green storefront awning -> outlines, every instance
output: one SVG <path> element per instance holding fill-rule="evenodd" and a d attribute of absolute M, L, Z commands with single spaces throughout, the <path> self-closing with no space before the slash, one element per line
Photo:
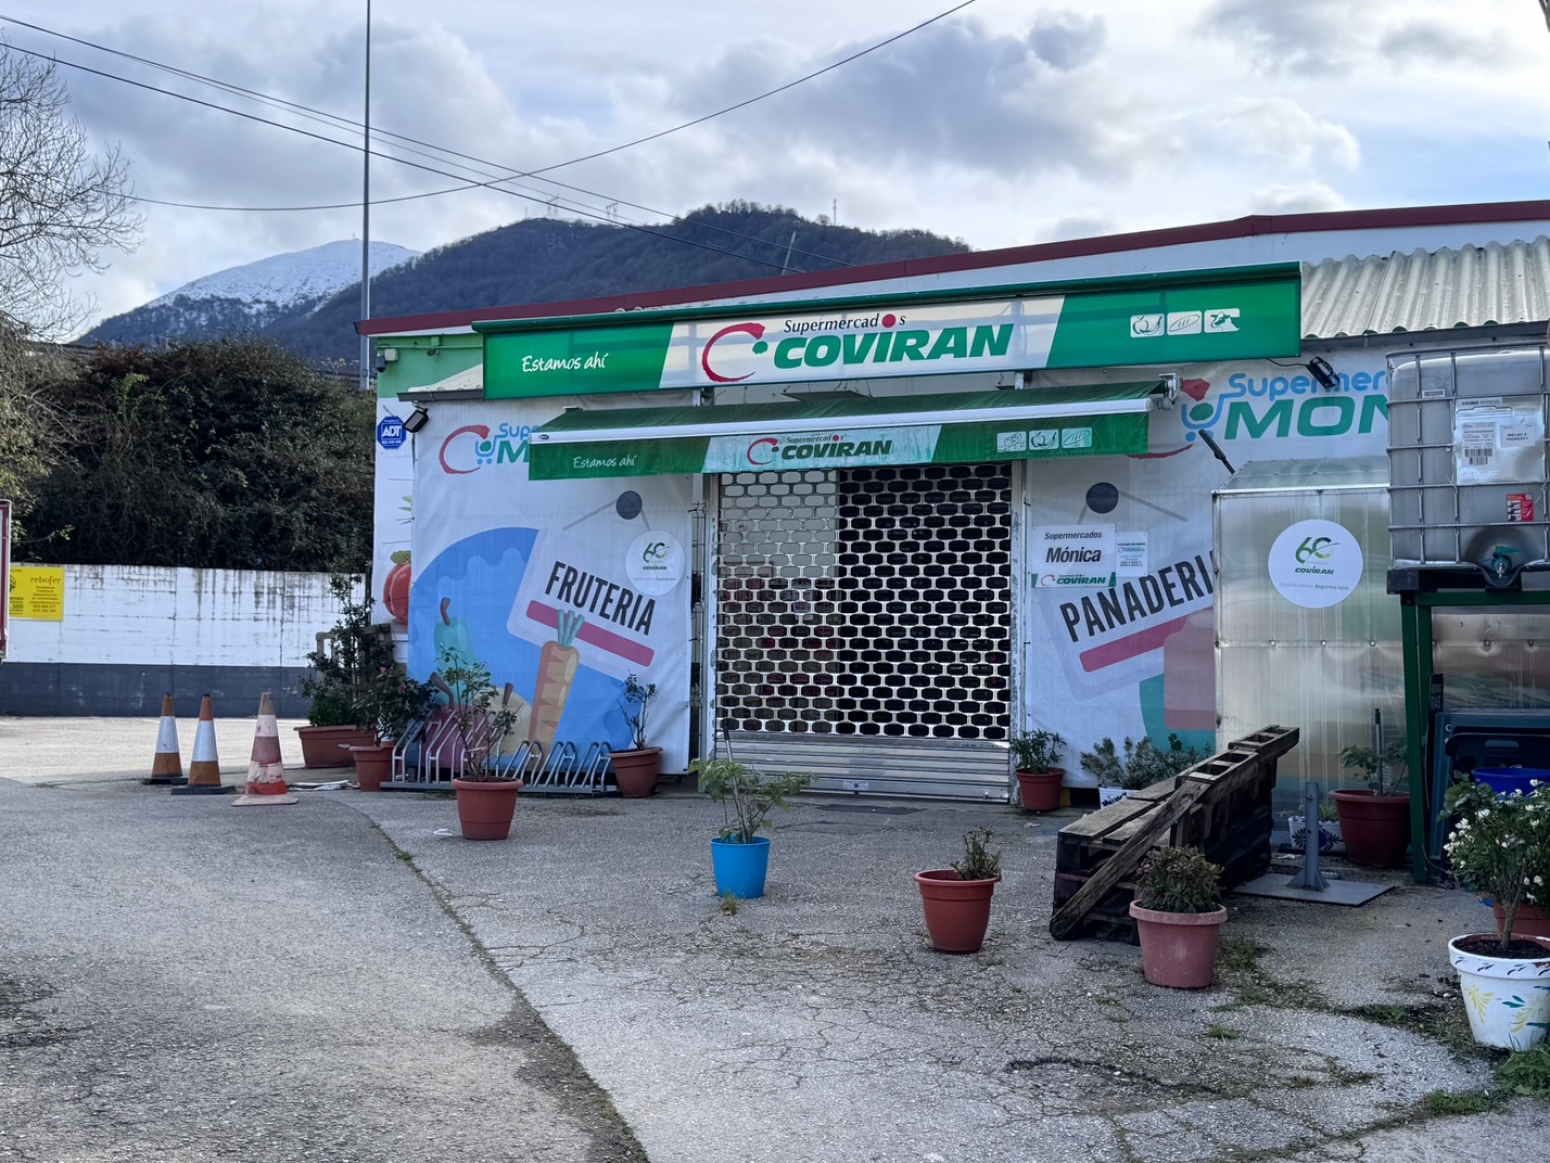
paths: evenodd
<path fill-rule="evenodd" d="M 1146 453 L 1148 446 L 1148 412 L 1172 404 L 1175 392 L 1164 380 L 1147 382 L 881 398 L 840 396 L 798 403 L 608 410 L 572 410 L 535 430 L 530 443 L 530 479 L 538 480 L 958 463 Z"/>

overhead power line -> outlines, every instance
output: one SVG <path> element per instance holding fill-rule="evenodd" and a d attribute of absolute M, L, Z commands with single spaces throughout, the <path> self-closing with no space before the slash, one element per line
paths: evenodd
<path fill-rule="evenodd" d="M 868 55 L 972 5 L 977 0 L 965 0 L 960 4 L 860 51 L 786 84 L 672 128 L 607 149 L 538 169 L 522 170 L 391 132 L 379 130 L 377 135 L 432 150 L 444 156 L 461 159 L 505 171 L 507 178 L 481 173 L 488 181 L 462 181 L 458 186 L 379 200 L 372 204 L 386 204 L 416 200 L 482 188 L 497 189 L 498 183 L 536 176 L 540 181 L 592 197 L 610 200 L 609 195 L 539 176 L 574 164 L 615 153 L 661 138 L 743 108 L 790 89 Z M 341 127 L 360 128 L 360 122 L 207 76 L 73 36 L 30 22 L 0 14 L 0 19 L 35 31 L 139 63 L 275 107 L 287 109 L 309 119 Z M 146 203 L 193 209 L 268 213 L 353 208 L 360 203 L 343 203 L 301 207 L 231 207 L 171 201 L 136 196 L 138 200 Z M 607 221 L 626 226 L 645 228 L 618 215 L 616 205 L 621 204 L 678 222 L 686 221 L 682 217 L 654 208 L 620 199 L 611 199 L 614 209 L 605 210 Z M 697 226 L 777 248 L 778 243 L 716 224 L 697 222 Z M 828 263 L 844 266 L 850 265 L 832 257 L 798 248 L 795 252 Z M 66 62 L 62 63 L 126 83 L 142 85 L 126 78 Z M 253 116 L 221 106 L 195 101 L 245 118 Z M 251 118 L 302 133 L 306 131 L 262 118 Z M 142 84 L 145 88 L 179 97 L 184 95 Z M 599 217 L 589 208 L 575 211 L 590 217 Z M 389 155 L 377 155 L 406 164 L 411 164 Z M 410 149 L 409 153 L 431 157 L 420 150 Z M 344 145 L 332 138 L 320 138 Z M 787 246 L 788 259 L 792 249 Z"/>
<path fill-rule="evenodd" d="M 528 171 L 528 176 L 535 176 L 612 154 L 665 137 L 749 106 L 807 82 L 879 50 L 972 5 L 977 0 L 963 0 L 963 2 L 916 25 L 820 69 L 785 84 L 724 108 L 661 131 L 604 150 L 598 151 L 549 166 Z"/>
<path fill-rule="evenodd" d="M 416 162 L 328 136 L 164 88 L 17 46 L 11 45 L 11 50 L 134 87 L 176 98 L 186 102 L 262 124 L 270 125 L 312 139 L 448 178 L 465 181 L 460 175 L 424 163 Z M 779 263 L 659 231 L 643 225 L 625 222 L 620 224 L 626 229 L 752 262 L 779 270 Z M 552 198 L 507 188 L 512 181 L 508 176 L 471 184 L 547 207 Z M 605 214 L 573 204 L 566 208 L 572 213 L 603 222 L 611 222 Z"/>

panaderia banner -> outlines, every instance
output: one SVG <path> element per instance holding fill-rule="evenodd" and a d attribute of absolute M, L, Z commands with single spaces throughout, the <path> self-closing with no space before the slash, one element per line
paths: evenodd
<path fill-rule="evenodd" d="M 541 742 L 550 753 L 558 743 L 572 743 L 582 755 L 596 741 L 620 750 L 632 745 L 622 700 L 627 677 L 658 686 L 649 709 L 648 745 L 663 747 L 663 771 L 684 771 L 688 757 L 690 642 L 690 543 L 691 477 L 552 483 L 528 479 L 528 440 L 533 429 L 559 413 L 560 401 L 435 403 L 428 425 L 416 435 L 411 530 L 413 574 L 409 624 L 409 670 L 414 677 L 432 682 L 452 651 L 486 665 L 503 702 L 518 713 L 506 750 L 525 739 Z"/>
<path fill-rule="evenodd" d="M 1027 708 L 1033 725 L 1057 731 L 1071 743 L 1065 762 L 1073 784 L 1086 781 L 1076 759 L 1102 737 L 1149 736 L 1161 746 L 1174 733 L 1187 745 L 1215 749 L 1216 710 L 1212 490 L 1229 480 L 1229 470 L 1199 437 L 1210 433 L 1235 469 L 1252 461 L 1318 459 L 1381 455 L 1387 444 L 1387 372 L 1381 354 L 1327 354 L 1341 382 L 1336 390 L 1322 389 L 1302 367 L 1261 360 L 1184 366 L 1178 407 L 1152 414 L 1147 453 L 1028 464 L 1028 555 L 1020 578 L 1027 625 Z M 1111 572 L 1106 562 L 1083 579 L 1049 581 L 1049 547 L 1033 535 L 1041 527 L 1093 530 L 1095 544 L 1105 544 L 1101 531 L 1112 527 L 1120 560 Z M 1114 370 L 1113 379 L 1134 378 L 1134 371 Z"/>

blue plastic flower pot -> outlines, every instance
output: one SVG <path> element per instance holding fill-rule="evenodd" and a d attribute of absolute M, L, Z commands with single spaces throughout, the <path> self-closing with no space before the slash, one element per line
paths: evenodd
<path fill-rule="evenodd" d="M 1487 785 L 1499 795 L 1509 795 L 1516 791 L 1526 796 L 1532 792 L 1531 780 L 1550 782 L 1550 770 L 1527 768 L 1478 768 L 1473 772 L 1476 780 Z"/>
<path fill-rule="evenodd" d="M 711 841 L 714 874 L 718 895 L 730 894 L 741 899 L 752 899 L 764 896 L 770 849 L 770 838 L 757 836 L 753 841 L 744 843 L 717 839 Z"/>

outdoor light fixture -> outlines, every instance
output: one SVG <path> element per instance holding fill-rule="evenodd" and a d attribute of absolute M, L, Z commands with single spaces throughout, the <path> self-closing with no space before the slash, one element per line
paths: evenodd
<path fill-rule="evenodd" d="M 1326 390 L 1336 390 L 1340 385 L 1340 380 L 1329 363 L 1321 357 L 1314 357 L 1306 363 L 1306 367 L 1316 381 Z"/>
<path fill-rule="evenodd" d="M 428 412 L 422 407 L 417 405 L 409 416 L 403 420 L 403 428 L 411 434 L 417 433 L 425 427 L 429 419 Z"/>

